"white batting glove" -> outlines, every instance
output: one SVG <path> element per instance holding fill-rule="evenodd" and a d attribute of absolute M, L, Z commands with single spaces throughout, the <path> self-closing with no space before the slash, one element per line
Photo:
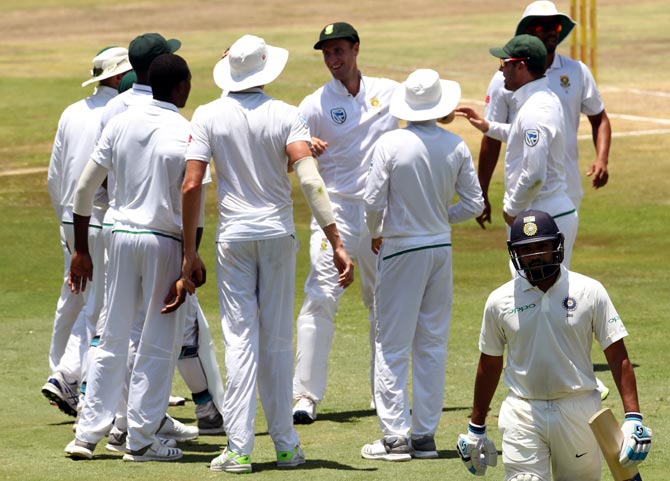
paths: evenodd
<path fill-rule="evenodd" d="M 625 414 L 625 420 L 621 428 L 624 437 L 622 443 L 619 456 L 619 462 L 624 467 L 628 467 L 640 463 L 646 459 L 651 446 L 652 430 L 642 425 L 643 417 L 640 413 L 630 412 Z"/>
<path fill-rule="evenodd" d="M 485 425 L 481 426 L 469 423 L 467 434 L 460 434 L 458 438 L 457 447 L 458 453 L 469 472 L 476 476 L 483 476 L 488 466 L 496 467 L 497 463 L 497 451 L 494 443 L 487 438 Z"/>

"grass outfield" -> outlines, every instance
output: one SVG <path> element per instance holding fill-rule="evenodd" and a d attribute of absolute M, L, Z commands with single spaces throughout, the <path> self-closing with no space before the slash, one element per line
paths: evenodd
<path fill-rule="evenodd" d="M 94 462 L 73 462 L 61 451 L 72 437 L 72 420 L 50 406 L 39 391 L 48 373 L 47 355 L 62 266 L 57 227 L 46 189 L 46 168 L 59 114 L 67 105 L 91 93 L 78 85 L 87 78 L 91 58 L 103 45 L 125 45 L 138 33 L 154 31 L 183 40 L 182 54 L 193 71 L 193 91 L 184 113 L 189 119 L 195 107 L 218 96 L 210 71 L 223 50 L 243 33 L 253 33 L 291 51 L 285 73 L 266 90 L 272 95 L 294 104 L 330 78 L 318 53 L 311 48 L 322 25 L 339 19 L 352 22 L 362 37 L 359 65 L 365 74 L 403 80 L 414 68 L 429 67 L 462 84 L 464 102 L 482 111 L 484 92 L 497 63 L 486 48 L 507 42 L 526 3 L 522 1 L 346 0 L 335 3 L 261 0 L 136 2 L 121 0 L 105 5 L 86 0 L 25 0 L 0 3 L 0 156 L 0 207 L 3 213 L 0 313 L 1 361 L 0 420 L 0 479 L 39 480 L 141 479 L 146 480 L 217 479 L 224 474 L 210 472 L 206 466 L 227 441 L 218 435 L 182 445 L 185 456 L 181 463 L 128 464 L 99 445 Z M 641 468 L 645 481 L 667 481 L 670 424 L 668 342 L 664 331 L 670 306 L 667 248 L 670 181 L 670 80 L 669 33 L 670 11 L 665 0 L 600 0 L 598 7 L 599 47 L 598 79 L 615 132 L 610 157 L 610 184 L 594 192 L 584 176 L 586 194 L 580 213 L 580 230 L 573 258 L 573 269 L 596 278 L 606 286 L 629 331 L 627 345 L 636 369 L 642 411 L 654 433 L 653 452 Z M 502 168 L 497 169 L 490 191 L 495 214 L 493 227 L 482 232 L 473 220 L 453 229 L 455 293 L 444 412 L 436 438 L 441 459 L 394 464 L 361 460 L 360 446 L 380 436 L 376 417 L 369 409 L 367 319 L 355 284 L 341 301 L 331 359 L 329 387 L 316 424 L 297 427 L 308 458 L 303 468 L 289 472 L 292 480 L 470 479 L 455 451 L 456 436 L 466 428 L 478 355 L 477 341 L 483 305 L 489 292 L 507 279 L 505 236 L 501 216 Z M 253 476 L 264 479 L 285 479 L 287 474 L 275 469 L 273 448 L 259 409 Z M 308 267 L 308 214 L 300 193 L 296 198 L 296 222 L 302 247 L 298 259 L 297 312 Z M 198 291 L 218 345 L 219 361 L 223 359 L 214 280 Z M 210 188 L 203 256 L 213 273 L 213 233 L 216 220 L 215 191 Z M 476 159 L 480 137 L 463 119 L 457 119 L 449 128 L 465 138 Z M 594 153 L 583 124 L 581 169 L 586 172 Z M 492 438 L 501 446 L 494 423 L 505 388 L 500 385 L 489 420 Z M 169 410 L 183 422 L 194 423 L 193 403 Z M 622 418 L 621 402 L 614 391 L 604 403 Z M 503 468 L 490 469 L 485 479 L 504 480 Z M 185 396 L 189 393 L 178 375 L 172 392 Z M 606 370 L 604 356 L 594 348 L 596 368 Z M 609 373 L 598 374 L 616 392 Z M 560 0 L 559 10 L 568 10 L 568 0 Z M 612 479 L 605 467 L 603 479 Z"/>

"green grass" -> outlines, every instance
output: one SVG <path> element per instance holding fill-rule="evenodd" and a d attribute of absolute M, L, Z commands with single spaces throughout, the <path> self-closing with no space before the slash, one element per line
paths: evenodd
<path fill-rule="evenodd" d="M 430 67 L 461 83 L 464 99 L 481 100 L 496 63 L 486 48 L 506 42 L 523 9 L 523 2 L 490 0 L 437 2 L 432 0 L 311 3 L 297 2 L 151 2 L 122 1 L 103 5 L 88 0 L 42 1 L 3 2 L 3 28 L 0 32 L 0 208 L 3 212 L 0 314 L 1 362 L 0 421 L 0 479 L 39 480 L 141 479 L 145 480 L 216 479 L 226 475 L 209 472 L 207 464 L 225 444 L 226 437 L 205 437 L 186 445 L 183 463 L 126 464 L 100 447 L 94 462 L 73 462 L 61 450 L 72 437 L 71 419 L 49 406 L 39 391 L 48 373 L 47 355 L 62 266 L 57 226 L 46 189 L 46 173 L 5 176 L 12 169 L 46 167 L 58 118 L 64 107 L 91 92 L 78 86 L 87 78 L 90 59 L 103 45 L 125 44 L 142 31 L 157 31 L 184 41 L 180 51 L 193 70 L 193 92 L 184 113 L 189 118 L 196 106 L 218 96 L 210 71 L 223 50 L 243 33 L 255 33 L 292 52 L 285 73 L 267 89 L 270 94 L 294 104 L 330 78 L 318 54 L 311 47 L 321 26 L 342 18 L 356 25 L 363 39 L 359 63 L 364 73 L 402 80 L 416 67 Z M 454 227 L 454 305 L 447 371 L 446 400 L 437 440 L 440 459 L 397 464 L 365 461 L 359 457 L 360 446 L 380 436 L 377 421 L 369 407 L 367 314 L 361 305 L 357 283 L 343 297 L 337 317 L 327 397 L 320 407 L 318 423 L 297 427 L 308 457 L 306 466 L 289 474 L 294 480 L 470 479 L 453 449 L 457 435 L 465 429 L 470 410 L 482 309 L 488 293 L 508 278 L 505 235 L 500 214 L 503 174 L 500 165 L 490 188 L 495 222 L 484 232 L 473 222 Z M 610 182 L 604 189 L 593 191 L 584 177 L 586 195 L 580 214 L 580 227 L 572 268 L 598 279 L 606 286 L 630 333 L 626 343 L 635 366 L 642 409 L 655 434 L 651 456 L 641 467 L 645 480 L 666 481 L 670 429 L 668 343 L 664 330 L 670 305 L 667 251 L 670 170 L 668 134 L 614 138 L 610 160 Z M 670 12 L 663 0 L 648 0 L 632 4 L 621 0 L 600 0 L 598 7 L 599 45 L 599 81 L 615 132 L 669 128 L 649 121 L 639 122 L 611 115 L 624 114 L 663 119 L 670 109 L 669 57 L 664 53 L 670 43 Z M 259 408 L 253 478 L 278 479 L 290 476 L 275 469 L 273 449 Z M 296 193 L 296 220 L 301 248 L 298 258 L 297 312 L 302 300 L 302 285 L 308 269 L 308 215 L 300 193 Z M 221 366 L 223 355 L 214 278 L 198 293 L 213 331 Z M 206 234 L 202 255 L 213 273 L 213 234 L 216 221 L 215 189 L 209 189 Z M 465 138 L 476 159 L 480 136 L 459 119 L 449 127 Z M 493 438 L 500 447 L 495 418 L 505 389 L 499 386 L 489 420 Z M 193 404 L 169 410 L 176 417 L 190 423 L 194 421 Z M 582 170 L 587 171 L 594 153 L 589 141 L 582 141 Z M 623 408 L 614 391 L 605 403 L 621 418 Z M 187 389 L 177 375 L 173 393 L 188 396 Z M 487 473 L 488 480 L 505 479 L 501 466 Z M 597 369 L 605 369 L 603 355 L 594 347 Z M 665 92 L 665 96 L 634 92 L 629 89 Z M 615 391 L 610 375 L 600 371 L 600 376 Z M 567 10 L 567 1 L 558 3 L 559 9 Z"/>

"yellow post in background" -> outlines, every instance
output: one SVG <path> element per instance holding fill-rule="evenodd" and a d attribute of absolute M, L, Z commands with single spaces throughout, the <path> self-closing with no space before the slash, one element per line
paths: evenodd
<path fill-rule="evenodd" d="M 597 0 L 570 0 L 570 17 L 577 22 L 576 31 L 571 35 L 570 50 L 570 56 L 574 59 L 582 61 L 589 66 L 595 78 L 597 78 Z"/>

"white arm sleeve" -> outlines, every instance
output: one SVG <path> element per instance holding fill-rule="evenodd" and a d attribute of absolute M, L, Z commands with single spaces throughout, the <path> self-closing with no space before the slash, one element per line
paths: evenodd
<path fill-rule="evenodd" d="M 293 167 L 304 195 L 313 215 L 320 227 L 325 227 L 336 222 L 334 216 L 327 191 L 324 183 L 318 171 L 313 157 L 305 157 L 293 163 Z"/>
<path fill-rule="evenodd" d="M 89 160 L 86 165 L 78 181 L 75 194 L 73 206 L 73 212 L 78 215 L 87 217 L 91 215 L 94 197 L 96 192 L 106 177 L 108 170 L 104 167 L 92 160 Z"/>

